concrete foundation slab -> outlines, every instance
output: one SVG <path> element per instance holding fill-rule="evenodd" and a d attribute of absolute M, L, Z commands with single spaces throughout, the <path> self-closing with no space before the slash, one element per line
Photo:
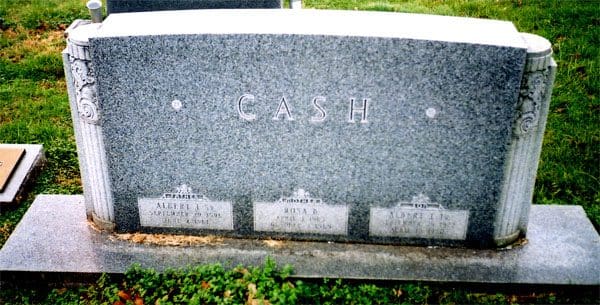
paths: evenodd
<path fill-rule="evenodd" d="M 521 244 L 501 250 L 431 247 L 424 247 L 289 241 L 279 242 L 244 239 L 221 239 L 217 242 L 190 246 L 159 246 L 133 242 L 117 238 L 112 234 L 96 231 L 86 219 L 83 197 L 79 195 L 39 195 L 0 252 L 0 273 L 16 272 L 85 273 L 123 273 L 134 263 L 158 269 L 185 267 L 196 264 L 219 263 L 230 266 L 239 265 L 261 265 L 269 255 L 279 264 L 293 264 L 296 277 L 311 278 L 325 277 L 338 278 L 444 282 L 457 282 L 592 285 L 600 285 L 600 238 L 580 206 L 558 206 L 534 205 L 531 210 L 527 240 Z"/>

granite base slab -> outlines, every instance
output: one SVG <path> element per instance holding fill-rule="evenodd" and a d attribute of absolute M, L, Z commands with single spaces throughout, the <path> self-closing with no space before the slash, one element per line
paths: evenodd
<path fill-rule="evenodd" d="M 580 206 L 560 206 L 534 205 L 531 210 L 527 243 L 502 250 L 378 245 L 288 241 L 277 243 L 276 247 L 260 240 L 240 239 L 224 239 L 219 243 L 191 246 L 160 246 L 140 244 L 114 238 L 110 233 L 103 233 L 91 227 L 85 216 L 85 209 L 82 195 L 39 195 L 0 252 L 0 270 L 3 274 L 30 272 L 91 274 L 96 273 L 123 273 L 134 263 L 159 270 L 218 262 L 227 266 L 243 265 L 261 265 L 267 256 L 274 258 L 278 264 L 293 264 L 296 277 L 307 278 L 329 277 L 334 278 L 450 282 L 592 285 L 600 285 L 600 237 Z"/>
<path fill-rule="evenodd" d="M 20 148 L 25 149 L 25 153 L 14 172 L 10 178 L 8 183 L 5 188 L 0 194 L 0 207 L 2 207 L 19 203 L 22 196 L 29 181 L 38 173 L 39 169 L 44 163 L 43 145 L 37 144 L 0 144 L 0 148 Z"/>

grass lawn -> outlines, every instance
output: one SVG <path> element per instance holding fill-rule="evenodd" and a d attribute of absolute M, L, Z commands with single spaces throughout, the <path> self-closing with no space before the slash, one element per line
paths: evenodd
<path fill-rule="evenodd" d="M 520 31 L 538 34 L 552 41 L 558 68 L 535 190 L 534 202 L 542 204 L 581 204 L 598 230 L 600 222 L 600 103 L 598 98 L 600 87 L 600 0 L 577 1 L 573 0 L 486 0 L 387 0 L 304 0 L 304 8 L 410 12 L 511 20 Z M 82 192 L 65 82 L 60 53 L 65 45 L 62 31 L 76 18 L 89 18 L 84 0 L 0 0 L 0 143 L 44 143 L 48 163 L 33 187 L 33 191 L 19 208 L 0 211 L 0 247 L 4 243 L 36 195 L 41 193 L 70 194 Z M 382 284 L 333 281 L 315 282 L 297 282 L 287 278 L 289 270 L 276 269 L 268 263 L 260 269 L 224 270 L 217 266 L 204 266 L 196 270 L 158 275 L 146 270 L 133 269 L 124 279 L 101 278 L 96 284 L 52 289 L 37 287 L 10 289 L 5 286 L 0 289 L 0 304 L 35 304 L 84 303 L 125 301 L 126 294 L 146 292 L 147 300 L 180 297 L 180 301 L 186 303 L 183 288 L 210 293 L 238 301 L 269 300 L 276 303 L 316 299 L 323 303 L 367 303 L 371 302 L 446 303 L 482 302 L 496 304 L 529 303 L 599 303 L 598 290 L 584 291 L 556 287 L 550 288 L 534 287 L 497 291 L 482 288 L 427 285 L 423 283 Z M 210 275 L 211 280 L 202 281 Z"/>

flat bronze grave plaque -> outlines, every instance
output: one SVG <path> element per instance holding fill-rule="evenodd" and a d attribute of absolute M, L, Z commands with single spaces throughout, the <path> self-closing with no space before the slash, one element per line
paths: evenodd
<path fill-rule="evenodd" d="M 25 148 L 0 148 L 0 192 L 3 192 L 5 187 L 8 183 L 12 174 L 16 168 L 19 162 L 25 154 Z"/>

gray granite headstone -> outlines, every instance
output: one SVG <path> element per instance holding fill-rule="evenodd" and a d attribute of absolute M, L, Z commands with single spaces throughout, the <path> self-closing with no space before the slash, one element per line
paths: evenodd
<path fill-rule="evenodd" d="M 347 11 L 233 10 L 113 14 L 100 24 L 83 25 L 72 30 L 64 57 L 89 217 L 102 227 L 122 231 L 206 233 L 238 237 L 261 237 L 405 244 L 438 244 L 488 246 L 510 243 L 525 233 L 555 68 L 548 41 L 538 36 L 519 33 L 510 22 L 437 16 Z"/>
<path fill-rule="evenodd" d="M 273 8 L 282 8 L 282 0 L 106 0 L 107 8 L 107 14 L 117 13 L 153 11 L 176 10 L 203 9 L 244 9 Z"/>

